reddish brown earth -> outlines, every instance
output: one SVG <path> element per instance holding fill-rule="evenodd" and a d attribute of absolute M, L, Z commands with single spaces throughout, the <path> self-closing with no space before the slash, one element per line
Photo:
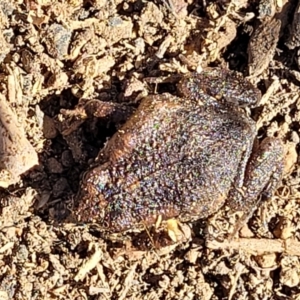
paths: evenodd
<path fill-rule="evenodd" d="M 155 1 L 121 0 L 59 1 L 39 0 L 14 1 L 0 0 L 0 125 L 2 142 L 0 162 L 0 299 L 242 299 L 300 299 L 300 231 L 299 227 L 300 207 L 299 129 L 300 125 L 300 49 L 297 1 L 253 1 L 241 0 L 223 1 L 159 0 Z M 233 212 L 226 206 L 209 218 L 182 224 L 172 221 L 167 224 L 160 224 L 160 229 L 148 228 L 114 236 L 103 233 L 98 225 L 76 224 L 70 217 L 81 174 L 89 168 L 98 152 L 123 123 L 109 115 L 110 109 L 127 104 L 135 108 L 146 95 L 167 92 L 174 93 L 173 77 L 199 70 L 208 66 L 213 67 L 219 66 L 240 72 L 262 91 L 263 96 L 258 106 L 251 110 L 251 116 L 256 121 L 259 140 L 268 136 L 282 139 L 286 150 L 284 178 L 275 195 L 260 206 L 234 238 L 232 234 L 241 215 Z M 80 110 L 90 99 L 111 102 L 100 118 L 91 117 Z"/>

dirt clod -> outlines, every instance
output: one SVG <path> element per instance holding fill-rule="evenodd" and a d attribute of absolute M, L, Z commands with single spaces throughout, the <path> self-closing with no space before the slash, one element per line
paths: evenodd
<path fill-rule="evenodd" d="M 245 0 L 206 1 L 186 0 L 130 0 L 16 1 L 0 0 L 0 143 L 1 147 L 0 166 L 0 298 L 21 300 L 56 299 L 252 299 L 300 299 L 299 283 L 300 245 L 300 169 L 299 165 L 300 91 L 299 1 Z M 235 236 L 230 236 L 240 215 L 231 211 L 226 205 L 209 218 L 178 225 L 179 231 L 173 226 L 169 237 L 165 222 L 157 222 L 157 228 L 145 227 L 122 234 L 109 235 L 101 231 L 98 224 L 78 224 L 71 218 L 80 180 L 94 163 L 99 152 L 137 107 L 145 96 L 166 93 L 175 95 L 175 84 L 179 75 L 202 70 L 207 67 L 231 69 L 248 77 L 263 95 L 258 107 L 247 111 L 255 121 L 259 141 L 267 137 L 281 138 L 287 152 L 285 175 L 274 197 L 261 204 L 244 226 Z M 96 119 L 92 112 L 96 100 L 104 103 Z M 122 108 L 127 118 L 120 118 L 116 108 Z M 91 111 L 84 115 L 82 107 L 89 107 Z"/>

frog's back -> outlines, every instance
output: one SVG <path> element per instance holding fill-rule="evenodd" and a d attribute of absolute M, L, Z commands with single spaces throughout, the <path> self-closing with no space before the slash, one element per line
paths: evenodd
<path fill-rule="evenodd" d="M 109 142 L 104 150 L 100 153 L 100 157 L 105 163 L 87 173 L 83 185 L 80 197 L 81 202 L 77 213 L 83 221 L 96 221 L 106 228 L 115 231 L 121 231 L 142 223 L 152 225 L 160 214 L 164 219 L 180 215 L 188 219 L 194 216 L 204 217 L 214 212 L 223 204 L 237 172 L 239 163 L 243 154 L 244 140 L 253 125 L 244 115 L 232 107 L 232 112 L 226 105 L 204 105 L 199 101 L 178 98 L 165 93 L 159 97 L 146 98 L 137 111 L 125 125 Z"/>

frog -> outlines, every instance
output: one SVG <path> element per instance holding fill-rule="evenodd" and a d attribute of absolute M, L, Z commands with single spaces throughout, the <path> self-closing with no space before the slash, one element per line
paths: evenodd
<path fill-rule="evenodd" d="M 165 220 L 174 218 L 186 222 L 206 218 L 218 211 L 226 204 L 234 211 L 251 212 L 258 206 L 261 198 L 270 198 L 276 190 L 283 174 L 284 146 L 281 139 L 274 137 L 266 137 L 257 144 L 256 122 L 247 113 L 246 107 L 255 108 L 261 97 L 261 92 L 239 73 L 225 68 L 205 68 L 200 73 L 194 72 L 183 75 L 176 86 L 177 94 L 166 93 L 150 95 L 144 98 L 136 110 L 125 123 L 108 141 L 100 151 L 93 165 L 82 177 L 73 214 L 79 223 L 95 223 L 102 229 L 113 234 L 155 225 L 158 219 Z"/>

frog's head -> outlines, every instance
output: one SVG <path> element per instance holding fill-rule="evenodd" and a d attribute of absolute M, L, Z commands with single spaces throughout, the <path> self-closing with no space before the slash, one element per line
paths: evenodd
<path fill-rule="evenodd" d="M 248 106 L 252 107 L 255 106 L 261 97 L 261 92 L 240 74 L 230 70 L 218 68 L 208 68 L 199 73 L 193 73 L 186 76 L 177 84 L 178 90 L 181 95 L 187 95 L 193 99 L 199 99 L 203 94 L 213 97 L 214 99 L 221 100 L 241 106 Z"/>

